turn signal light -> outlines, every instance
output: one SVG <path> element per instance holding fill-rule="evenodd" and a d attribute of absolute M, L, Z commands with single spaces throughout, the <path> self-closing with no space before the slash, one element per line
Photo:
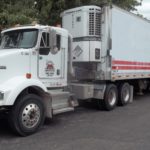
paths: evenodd
<path fill-rule="evenodd" d="M 26 76 L 27 79 L 31 79 L 32 75 L 29 73 L 27 73 Z"/>

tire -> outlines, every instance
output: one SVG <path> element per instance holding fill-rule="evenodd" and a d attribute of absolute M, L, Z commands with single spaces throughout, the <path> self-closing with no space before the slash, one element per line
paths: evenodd
<path fill-rule="evenodd" d="M 18 98 L 16 103 L 12 109 L 11 113 L 9 115 L 9 121 L 12 129 L 18 134 L 22 136 L 26 136 L 30 135 L 34 133 L 40 128 L 44 121 L 45 117 L 44 105 L 41 98 L 38 96 L 31 94 L 27 94 L 29 95 L 21 96 Z"/>
<path fill-rule="evenodd" d="M 128 104 L 130 100 L 131 95 L 130 86 L 128 83 L 122 83 L 119 87 L 118 91 L 119 91 L 118 95 L 119 94 L 118 104 L 121 106 L 124 106 Z"/>
<path fill-rule="evenodd" d="M 114 84 L 111 84 L 107 85 L 104 98 L 103 103 L 104 109 L 108 111 L 113 110 L 115 108 L 118 101 L 118 92 L 117 88 Z"/>

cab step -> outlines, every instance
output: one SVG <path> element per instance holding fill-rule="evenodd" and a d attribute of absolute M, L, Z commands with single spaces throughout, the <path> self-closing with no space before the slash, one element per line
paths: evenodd
<path fill-rule="evenodd" d="M 74 106 L 75 108 L 78 104 L 77 100 L 75 99 L 71 93 L 67 91 L 57 90 L 53 91 L 55 90 L 50 90 L 47 92 L 51 95 L 52 99 L 52 105 L 53 115 L 62 113 L 70 111 L 73 111 L 74 110 Z"/>
<path fill-rule="evenodd" d="M 68 107 L 64 108 L 58 109 L 53 109 L 53 115 L 54 115 L 66 112 L 73 111 L 74 111 L 74 108 L 72 107 Z"/>

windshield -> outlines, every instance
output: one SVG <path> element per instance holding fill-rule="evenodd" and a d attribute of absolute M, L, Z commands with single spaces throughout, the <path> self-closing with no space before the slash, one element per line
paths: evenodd
<path fill-rule="evenodd" d="M 36 29 L 22 29 L 24 30 L 19 30 L 9 31 L 2 34 L 0 48 L 2 49 L 6 49 L 21 48 L 31 48 L 35 46 L 37 42 L 37 40 L 38 30 Z"/>

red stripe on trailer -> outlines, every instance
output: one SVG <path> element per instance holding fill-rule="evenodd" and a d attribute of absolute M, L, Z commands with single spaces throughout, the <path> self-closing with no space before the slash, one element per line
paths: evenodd
<path fill-rule="evenodd" d="M 112 66 L 112 69 L 115 70 L 150 70 L 150 67 L 146 66 Z"/>
<path fill-rule="evenodd" d="M 143 62 L 131 61 L 117 60 L 113 60 L 112 63 L 114 65 L 141 65 L 144 66 L 142 65 L 150 66 L 150 62 Z"/>

